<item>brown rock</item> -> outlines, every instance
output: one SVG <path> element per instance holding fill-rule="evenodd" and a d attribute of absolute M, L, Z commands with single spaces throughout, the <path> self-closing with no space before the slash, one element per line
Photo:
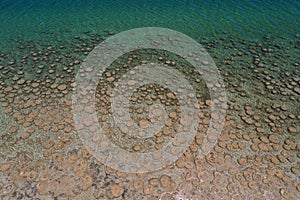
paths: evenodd
<path fill-rule="evenodd" d="M 160 183 L 162 188 L 167 188 L 171 187 L 171 178 L 169 176 L 165 175 L 164 175 L 160 177 Z"/>
<path fill-rule="evenodd" d="M 21 133 L 20 136 L 21 139 L 26 139 L 31 135 L 29 134 L 25 132 L 26 133 Z"/>
<path fill-rule="evenodd" d="M 40 180 L 41 181 L 46 181 L 50 179 L 51 175 L 49 173 L 45 173 L 41 175 Z"/>
<path fill-rule="evenodd" d="M 212 172 L 211 171 L 203 170 L 205 171 L 200 171 L 197 175 L 197 176 L 201 183 L 202 182 L 208 182 L 212 181 L 214 177 Z"/>
<path fill-rule="evenodd" d="M 60 153 L 56 153 L 52 155 L 53 162 L 54 161 L 56 164 L 60 164 L 63 160 L 63 155 Z"/>
<path fill-rule="evenodd" d="M 176 98 L 174 94 L 170 92 L 169 93 L 168 92 L 166 96 L 168 97 L 166 98 L 175 99 Z"/>
<path fill-rule="evenodd" d="M 291 195 L 290 191 L 286 188 L 281 188 L 279 191 L 280 195 L 286 199 L 291 199 Z"/>
<path fill-rule="evenodd" d="M 67 159 L 67 162 L 70 164 L 72 164 L 76 162 L 78 158 L 77 154 L 73 153 L 72 155 L 71 153 Z"/>
<path fill-rule="evenodd" d="M 263 143 L 259 143 L 258 146 L 258 148 L 262 151 L 268 151 L 269 149 L 267 145 Z"/>
<path fill-rule="evenodd" d="M 36 130 L 32 127 L 29 128 L 25 131 L 30 134 L 30 135 L 34 133 L 35 131 Z"/>
<path fill-rule="evenodd" d="M 181 157 L 176 161 L 176 166 L 179 168 L 184 168 L 185 166 L 185 159 Z"/>
<path fill-rule="evenodd" d="M 82 188 L 83 190 L 87 190 L 88 188 L 92 186 L 93 180 L 94 179 L 90 176 L 89 175 L 85 176 L 82 180 Z"/>
<path fill-rule="evenodd" d="M 17 81 L 17 84 L 21 85 L 25 83 L 26 81 L 23 79 L 21 79 Z"/>
<path fill-rule="evenodd" d="M 255 122 L 251 119 L 253 118 L 246 117 L 241 118 L 243 119 L 243 121 L 249 125 L 253 124 Z"/>
<path fill-rule="evenodd" d="M 280 162 L 283 163 L 287 161 L 288 160 L 284 157 L 286 156 L 278 155 L 277 157 Z"/>
<path fill-rule="evenodd" d="M 247 170 L 243 172 L 243 177 L 244 175 L 245 180 L 250 181 L 252 181 L 252 172 L 248 170 Z"/>
<path fill-rule="evenodd" d="M 226 175 L 223 174 L 223 173 L 216 171 L 213 172 L 214 176 L 213 184 L 218 187 L 226 187 L 228 183 L 228 181 Z"/>
<path fill-rule="evenodd" d="M 43 152 L 43 156 L 45 157 L 49 157 L 52 153 L 52 150 L 51 149 L 47 149 L 47 150 Z"/>
<path fill-rule="evenodd" d="M 165 124 L 168 128 L 169 127 L 172 125 L 172 121 L 169 117 L 166 121 L 165 119 Z"/>
<path fill-rule="evenodd" d="M 31 86 L 34 88 L 37 88 L 39 85 L 39 83 L 35 82 L 34 83 L 33 82 Z"/>
<path fill-rule="evenodd" d="M 19 128 L 17 125 L 13 125 L 9 127 L 8 127 L 7 131 L 9 134 L 13 134 L 17 132 Z"/>
<path fill-rule="evenodd" d="M 4 90 L 6 92 L 10 92 L 14 89 L 13 88 L 8 86 L 9 87 L 5 87 Z"/>
<path fill-rule="evenodd" d="M 82 156 L 84 158 L 90 158 L 92 156 L 88 149 L 86 148 L 82 148 L 82 152 L 81 150 Z"/>
<path fill-rule="evenodd" d="M 275 135 L 270 135 L 269 138 L 270 142 L 277 144 L 280 142 L 279 138 Z"/>
<path fill-rule="evenodd" d="M 29 171 L 26 175 L 26 179 L 28 182 L 32 182 L 35 181 L 38 175 L 38 173 L 34 170 Z"/>
<path fill-rule="evenodd" d="M 3 196 L 5 196 L 14 192 L 16 188 L 15 184 L 13 183 L 8 183 L 4 185 L 3 184 L 2 191 Z"/>
<path fill-rule="evenodd" d="M 296 186 L 296 188 L 298 191 L 299 193 L 300 191 L 300 184 Z"/>
<path fill-rule="evenodd" d="M 257 126 L 256 131 L 259 133 L 264 133 L 264 128 L 258 127 Z"/>
<path fill-rule="evenodd" d="M 145 128 L 149 126 L 149 121 L 144 119 L 143 119 L 139 121 L 139 125 L 141 128 Z"/>
<path fill-rule="evenodd" d="M 295 135 L 297 131 L 295 127 L 291 126 L 289 128 L 288 126 L 288 131 L 293 135 Z"/>
<path fill-rule="evenodd" d="M 134 151 L 137 152 L 141 151 L 141 146 L 139 145 L 134 145 L 133 148 Z"/>
<path fill-rule="evenodd" d="M 83 119 L 83 124 L 88 127 L 89 126 L 91 126 L 94 122 L 90 119 L 87 118 Z"/>
<path fill-rule="evenodd" d="M 65 144 L 61 141 L 59 141 L 55 143 L 54 148 L 56 150 L 62 149 L 64 145 Z"/>
<path fill-rule="evenodd" d="M 111 76 L 112 77 L 108 77 L 106 80 L 110 82 L 112 82 L 116 79 L 115 78 Z"/>
<path fill-rule="evenodd" d="M 277 157 L 273 156 L 272 158 L 271 156 L 271 162 L 276 165 L 280 163 L 279 159 Z"/>
<path fill-rule="evenodd" d="M 148 181 L 149 183 L 149 184 L 155 187 L 158 187 L 160 184 L 160 180 L 157 178 L 152 178 Z"/>
<path fill-rule="evenodd" d="M 291 168 L 291 172 L 296 175 L 300 175 L 300 170 L 298 168 L 292 167 Z"/>
<path fill-rule="evenodd" d="M 8 114 L 12 113 L 13 112 L 13 108 L 11 107 L 9 107 L 5 109 L 5 113 Z"/>
<path fill-rule="evenodd" d="M 189 147 L 192 152 L 197 152 L 198 150 L 198 148 L 196 144 L 194 143 L 189 146 Z"/>
<path fill-rule="evenodd" d="M 143 183 L 141 180 L 134 180 L 133 183 L 134 188 L 137 190 L 141 190 L 142 189 L 144 184 Z"/>
<path fill-rule="evenodd" d="M 294 89 L 294 93 L 295 92 L 298 94 L 300 94 L 300 88 L 299 87 L 295 87 Z"/>
<path fill-rule="evenodd" d="M 200 134 L 196 134 L 195 139 L 195 141 L 197 145 L 201 145 L 203 142 L 203 136 Z"/>
<path fill-rule="evenodd" d="M 286 185 L 292 185 L 293 183 L 292 179 L 288 176 L 287 175 L 283 175 L 283 177 L 281 178 Z"/>
<path fill-rule="evenodd" d="M 5 163 L 3 164 L 2 164 L 0 168 L 1 170 L 1 171 L 5 172 L 10 169 L 11 165 L 10 163 Z"/>
<path fill-rule="evenodd" d="M 62 142 L 67 143 L 70 141 L 70 137 L 67 135 L 65 134 L 59 137 L 59 138 Z"/>
<path fill-rule="evenodd" d="M 51 148 L 55 143 L 51 140 L 48 140 L 44 142 L 43 145 L 44 148 L 47 149 Z"/>
<path fill-rule="evenodd" d="M 132 86 L 136 84 L 136 81 L 134 80 L 130 80 L 126 83 L 130 86 Z"/>
<path fill-rule="evenodd" d="M 61 84 L 63 85 L 59 85 L 57 88 L 61 91 L 65 90 L 67 87 L 65 84 Z"/>
<path fill-rule="evenodd" d="M 249 181 L 251 182 L 248 182 L 248 186 L 251 190 L 255 190 L 254 191 L 258 189 L 258 185 L 257 182 L 253 181 Z"/>
<path fill-rule="evenodd" d="M 145 195 L 148 195 L 153 193 L 154 191 L 154 187 L 152 185 L 148 184 L 149 185 L 144 185 L 143 191 Z"/>
<path fill-rule="evenodd" d="M 252 151 L 258 151 L 259 149 L 258 150 L 258 145 L 256 144 L 252 144 L 250 147 Z"/>
<path fill-rule="evenodd" d="M 164 128 L 162 133 L 165 135 L 170 135 L 171 134 L 171 130 L 169 128 L 165 128 L 165 130 Z"/>
<path fill-rule="evenodd" d="M 111 187 L 110 185 L 110 190 L 112 195 L 114 198 L 118 198 L 119 197 L 123 194 L 124 190 L 121 186 L 117 185 L 112 185 Z"/>
<path fill-rule="evenodd" d="M 48 181 L 42 181 L 38 183 L 36 187 L 37 187 L 37 190 L 40 195 L 44 195 L 48 193 L 50 190 L 49 184 Z"/>
<path fill-rule="evenodd" d="M 262 142 L 266 144 L 269 143 L 269 139 L 265 136 L 261 136 L 260 139 Z"/>
<path fill-rule="evenodd" d="M 74 173 L 79 177 L 82 177 L 85 173 L 87 169 L 87 166 L 88 164 L 86 160 L 78 160 L 75 164 L 73 168 Z"/>
<path fill-rule="evenodd" d="M 236 161 L 242 166 L 245 166 L 247 163 L 247 159 L 245 158 L 240 158 Z"/>
<path fill-rule="evenodd" d="M 178 115 L 174 112 L 170 112 L 169 115 L 170 118 L 175 119 L 177 116 Z"/>

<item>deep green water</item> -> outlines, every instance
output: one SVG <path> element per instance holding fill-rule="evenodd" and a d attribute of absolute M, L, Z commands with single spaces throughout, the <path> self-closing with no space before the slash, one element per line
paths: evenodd
<path fill-rule="evenodd" d="M 226 32 L 236 37 L 245 39 L 258 40 L 264 35 L 271 34 L 290 37 L 294 37 L 300 34 L 300 1 L 292 0 L 267 0 L 263 1 L 253 0 L 241 1 L 227 0 L 223 1 L 185 0 L 162 1 L 156 0 L 141 0 L 137 1 L 131 0 L 88 0 L 84 1 L 74 0 L 46 0 L 42 1 L 30 0 L 4 0 L 0 2 L 0 37 L 1 47 L 5 48 L 10 45 L 12 40 L 18 39 L 25 40 L 37 40 L 42 41 L 46 34 L 50 34 L 54 37 L 62 39 L 67 39 L 88 31 L 92 33 L 100 33 L 104 30 L 112 31 L 116 33 L 126 30 L 139 27 L 154 26 L 173 29 L 184 33 L 196 39 L 204 37 L 217 37 L 224 32 Z"/>

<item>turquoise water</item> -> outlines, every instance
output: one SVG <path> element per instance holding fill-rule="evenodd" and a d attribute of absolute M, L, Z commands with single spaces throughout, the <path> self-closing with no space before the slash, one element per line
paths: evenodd
<path fill-rule="evenodd" d="M 269 33 L 280 35 L 285 35 L 293 37 L 300 33 L 300 1 L 292 0 L 287 1 L 279 0 L 273 1 L 269 0 L 265 1 L 235 1 L 231 0 L 221 1 L 186 0 L 162 1 L 154 0 L 148 1 L 144 0 L 136 1 L 131 0 L 117 1 L 106 0 L 96 1 L 91 0 L 83 1 L 63 0 L 65 1 L 53 1 L 18 0 L 14 1 L 8 0 L 0 1 L 0 31 L 1 46 L 5 46 L 10 43 L 10 40 L 17 38 L 27 40 L 43 39 L 45 33 L 54 34 L 62 39 L 71 35 L 74 36 L 86 31 L 94 33 L 100 33 L 104 30 L 119 32 L 133 28 L 151 26 L 163 27 L 173 29 L 187 34 L 195 39 L 210 36 L 217 37 L 220 33 L 225 32 L 229 33 L 237 37 L 247 39 L 258 39 Z"/>

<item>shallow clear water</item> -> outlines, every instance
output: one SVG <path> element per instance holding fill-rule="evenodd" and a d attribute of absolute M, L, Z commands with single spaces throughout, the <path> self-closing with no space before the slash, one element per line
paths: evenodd
<path fill-rule="evenodd" d="M 203 199 L 293 199 L 300 199 L 300 30 L 300 1 L 292 0 L 249 0 L 245 1 L 223 0 L 175 0 L 171 1 L 145 0 L 85 0 L 42 0 L 0 0 L 0 199 L 114 199 L 147 199 L 156 200 L 176 198 Z M 111 103 L 114 96 L 109 89 L 113 83 L 124 80 L 127 86 L 137 85 L 135 66 L 145 63 L 158 63 L 180 72 L 193 87 L 195 93 L 182 93 L 199 101 L 189 104 L 196 109 L 201 108 L 196 135 L 184 154 L 178 156 L 177 160 L 161 170 L 151 171 L 153 166 L 147 162 L 132 161 L 125 156 L 130 165 L 143 164 L 150 172 L 145 174 L 125 173 L 109 168 L 102 159 L 111 159 L 104 156 L 99 158 L 92 155 L 79 133 L 100 130 L 93 123 L 97 120 L 112 143 L 130 152 L 149 152 L 159 150 L 190 123 L 182 119 L 183 113 L 176 95 L 187 88 L 175 78 L 166 81 L 166 87 L 156 84 L 145 84 L 132 93 L 128 101 L 131 121 L 122 120 L 122 127 L 116 125 L 113 114 L 124 115 L 121 111 L 113 112 L 112 105 L 119 106 Z M 208 67 L 207 72 L 217 79 L 211 64 L 215 62 L 224 83 L 225 92 L 214 102 L 221 102 L 223 110 L 221 115 L 213 113 L 211 97 L 207 88 L 218 91 L 224 84 L 204 84 L 203 77 L 183 57 L 157 49 L 146 49 L 130 52 L 118 58 L 102 75 L 94 96 L 87 95 L 92 92 L 89 86 L 83 89 L 76 100 L 71 98 L 77 84 L 75 76 L 85 78 L 85 72 L 95 72 L 92 65 L 79 69 L 87 55 L 102 41 L 120 32 L 139 27 L 164 27 L 184 33 L 203 45 L 213 59 L 200 64 Z M 147 127 L 156 120 L 166 127 L 144 140 L 145 131 L 135 131 Z M 99 119 L 80 118 L 76 120 L 76 113 L 82 114 L 84 109 L 88 117 L 92 112 Z M 96 134 L 84 139 L 108 145 Z M 210 135 L 206 133 L 209 126 L 219 130 L 219 135 Z M 168 76 L 155 71 L 150 77 L 162 79 Z M 212 125 L 210 119 L 219 120 L 225 114 L 225 122 Z M 178 93 L 173 93 L 168 86 L 176 86 L 178 84 Z M 202 145 L 207 137 L 213 145 Z M 95 110 L 87 103 L 92 100 L 95 105 Z M 161 106 L 154 109 L 150 106 L 157 103 Z M 167 120 L 162 119 L 160 113 L 166 114 Z M 134 131 L 143 139 L 136 139 Z M 180 137 L 175 146 L 185 139 Z M 193 52 L 186 57 L 194 57 Z M 162 158 L 158 154 L 152 157 Z M 205 154 L 203 148 L 210 152 Z"/>

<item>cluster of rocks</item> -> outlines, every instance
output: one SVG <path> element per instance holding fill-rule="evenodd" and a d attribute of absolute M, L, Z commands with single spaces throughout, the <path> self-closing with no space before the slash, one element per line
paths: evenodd
<path fill-rule="evenodd" d="M 175 137 L 180 123 L 181 111 L 175 94 L 166 87 L 153 84 L 146 85 L 136 90 L 130 98 L 128 108 L 132 119 L 139 127 L 147 129 L 154 120 L 161 120 L 161 109 L 150 110 L 148 107 L 158 102 L 162 104 L 167 112 L 167 119 L 163 120 L 164 129 L 155 133 L 153 137 L 136 140 L 127 135 L 132 125 L 119 129 L 111 120 L 112 111 L 111 102 L 112 92 L 109 88 L 128 71 L 134 76 L 134 71 L 130 71 L 134 66 L 154 62 L 170 66 L 183 73 L 194 88 L 198 103 L 195 108 L 200 108 L 198 132 L 189 147 L 178 159 L 161 170 L 147 173 L 129 174 L 105 166 L 94 158 L 82 144 L 74 126 L 71 94 L 76 85 L 74 77 L 85 56 L 111 32 L 103 35 L 93 35 L 84 38 L 79 36 L 74 37 L 69 44 L 56 43 L 52 45 L 42 43 L 38 45 L 31 41 L 20 44 L 16 55 L 11 52 L 0 53 L 0 90 L 1 112 L 12 119 L 4 123 L 5 130 L 1 133 L 0 150 L 0 186 L 2 199 L 68 199 L 178 199 L 248 199 L 251 195 L 252 199 L 296 199 L 300 197 L 300 146 L 299 142 L 300 122 L 300 82 L 299 57 L 300 53 L 299 42 L 286 39 L 265 37 L 261 42 L 232 39 L 227 34 L 218 39 L 205 39 L 201 42 L 214 58 L 224 80 L 229 100 L 227 114 L 222 133 L 218 136 L 216 146 L 206 155 L 201 155 L 201 149 L 211 118 L 218 119 L 210 111 L 211 102 L 207 88 L 201 77 L 191 66 L 178 56 L 155 50 L 145 50 L 129 53 L 121 57 L 108 68 L 100 81 L 96 91 L 95 102 L 98 120 L 104 128 L 104 133 L 117 145 L 128 151 L 137 152 L 147 152 L 160 149 Z M 75 111 L 91 112 L 91 108 L 86 106 Z M 138 80 L 127 81 L 127 86 L 134 86 Z M 92 128 L 93 122 L 86 120 L 83 124 Z M 138 136 L 143 137 L 145 133 L 141 132 Z M 92 68 L 85 71 L 91 72 Z"/>

